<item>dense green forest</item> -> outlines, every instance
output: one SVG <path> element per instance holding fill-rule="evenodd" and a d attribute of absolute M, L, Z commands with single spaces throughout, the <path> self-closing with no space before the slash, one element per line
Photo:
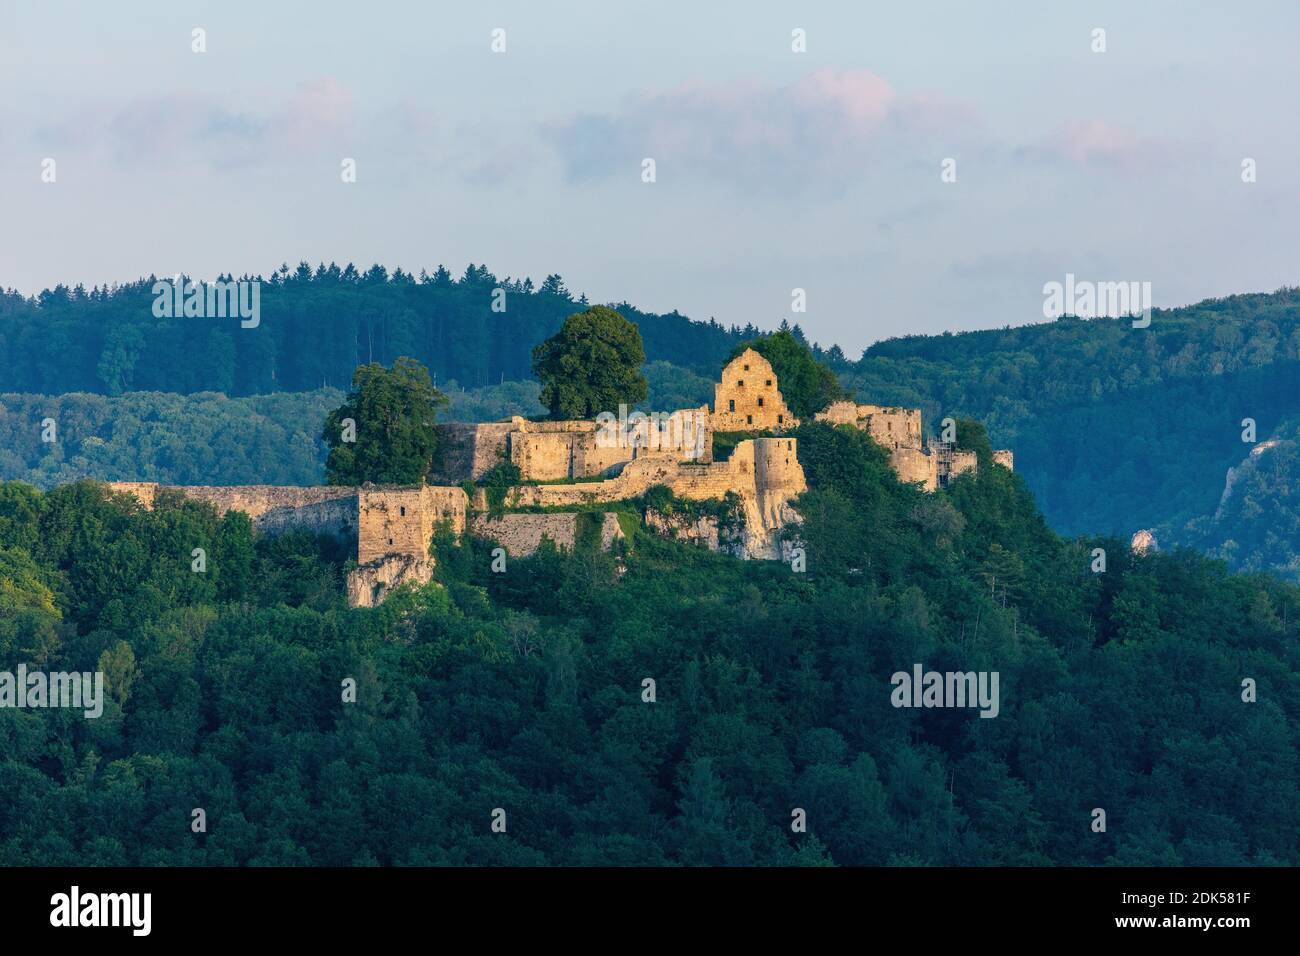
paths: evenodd
<path fill-rule="evenodd" d="M 210 391 L 236 395 L 346 387 L 356 366 L 410 355 L 430 370 L 439 388 L 452 378 L 468 388 L 531 379 L 531 349 L 560 328 L 564 318 L 586 306 L 586 296 L 574 297 L 555 274 L 535 288 L 531 280 L 499 279 L 482 266 L 469 266 L 459 280 L 440 267 L 431 275 L 388 271 L 377 265 L 364 272 L 332 264 L 312 269 L 304 262 L 294 271 L 285 266 L 261 281 L 258 325 L 244 329 L 238 319 L 154 317 L 153 277 L 110 288 L 56 287 L 29 299 L 11 291 L 0 295 L 0 391 L 36 393 L 158 391 L 186 393 Z M 735 344 L 757 330 L 724 327 L 715 322 L 694 322 L 676 313 L 647 314 L 624 302 L 617 310 L 639 327 L 648 356 L 712 376 Z"/>
<path fill-rule="evenodd" d="M 110 864 L 1300 864 L 1299 589 L 1269 576 L 1231 576 L 1221 564 L 1187 551 L 1134 556 L 1119 539 L 1064 541 L 1045 524 L 1021 476 L 987 466 L 931 496 L 896 482 L 881 450 L 854 429 L 805 424 L 797 434 L 811 489 L 801 497 L 807 572 L 776 562 L 743 562 L 638 532 L 616 552 L 543 550 L 494 574 L 488 544 L 436 541 L 438 583 L 396 594 L 375 610 L 348 609 L 342 597 L 343 554 L 325 538 L 252 536 L 246 517 L 175 499 L 150 512 L 87 481 L 42 492 L 16 482 L 0 488 L 0 664 L 105 671 L 110 701 L 98 720 L 65 711 L 0 709 L 0 864 Z M 889 676 L 918 664 L 938 670 L 998 671 L 1002 690 L 996 719 L 959 709 L 895 709 Z M 960 438 L 987 462 L 988 440 L 966 424 Z M 356 703 L 343 703 L 340 687 L 349 676 L 358 682 Z M 206 572 L 191 571 L 192 548 L 208 551 Z M 191 832 L 193 808 L 206 810 L 207 832 Z M 1092 832 L 1093 808 L 1107 811 L 1106 832 Z M 793 809 L 806 811 L 807 833 L 792 832 Z M 1093 573 L 1095 546 L 1108 553 L 1105 573 Z M 1243 679 L 1256 681 L 1258 702 L 1243 701 Z M 506 833 L 490 830 L 495 808 L 505 810 Z"/>

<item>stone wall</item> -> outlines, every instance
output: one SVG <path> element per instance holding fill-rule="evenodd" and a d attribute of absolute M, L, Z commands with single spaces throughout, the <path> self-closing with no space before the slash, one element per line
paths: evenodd
<path fill-rule="evenodd" d="M 978 467 L 975 452 L 954 449 L 951 445 L 939 443 L 927 450 L 922 434 L 921 410 L 901 407 L 859 404 L 849 401 L 834 402 L 815 416 L 816 420 L 838 425 L 849 424 L 869 433 L 874 441 L 889 452 L 891 466 L 901 481 L 919 484 L 927 491 L 946 486 L 954 477 Z M 1013 471 L 1014 459 L 1011 450 L 997 450 L 993 452 L 993 462 Z"/>
<path fill-rule="evenodd" d="M 666 484 L 680 497 L 696 500 L 721 499 L 729 492 L 757 497 L 760 487 L 766 492 L 791 496 L 806 489 L 806 480 L 797 456 L 797 441 L 792 438 L 766 437 L 739 441 L 728 460 L 721 462 L 694 462 L 658 457 L 640 458 L 628 463 L 618 476 L 603 481 L 568 484 L 519 486 L 507 492 L 507 507 L 541 506 L 550 507 L 628 500 L 638 497 L 654 485 Z"/>
<path fill-rule="evenodd" d="M 901 482 L 919 484 L 925 492 L 933 492 L 937 486 L 937 458 L 926 450 L 917 448 L 901 448 L 890 451 L 890 465 Z"/>
<path fill-rule="evenodd" d="M 442 443 L 438 465 L 430 480 L 444 484 L 455 484 L 468 480 L 479 481 L 499 460 L 509 460 L 520 469 L 522 478 L 531 481 L 556 481 L 614 475 L 628 462 L 643 456 L 711 460 L 712 446 L 711 417 L 707 406 L 648 416 L 634 411 L 621 420 L 610 413 L 610 421 L 530 421 L 516 415 L 508 422 L 485 424 L 444 424 L 436 426 Z"/>
<path fill-rule="evenodd" d="M 859 405 L 857 409 L 860 417 L 865 420 L 865 426 L 875 442 L 888 450 L 904 448 L 917 449 L 922 448 L 922 426 L 920 409 L 869 405 Z"/>
<path fill-rule="evenodd" d="M 720 382 L 716 384 L 712 426 L 715 431 L 740 431 L 781 430 L 795 427 L 799 423 L 786 405 L 779 388 L 774 370 L 768 360 L 753 349 L 748 349 L 727 364 L 722 371 Z"/>
<path fill-rule="evenodd" d="M 433 564 L 428 552 L 435 526 L 444 521 L 457 535 L 465 530 L 468 499 L 462 488 L 436 486 L 386 487 L 367 485 L 360 488 L 327 486 L 313 487 L 243 486 L 230 487 L 162 486 L 151 483 L 109 483 L 110 491 L 134 494 L 146 508 L 153 508 L 162 492 L 174 491 L 191 499 L 211 503 L 219 512 L 242 511 L 249 515 L 258 534 L 275 534 L 296 529 L 336 536 L 355 547 L 358 568 L 348 575 L 348 600 L 355 606 L 372 606 L 392 588 L 409 581 L 424 583 L 431 579 Z"/>
<path fill-rule="evenodd" d="M 445 520 L 456 534 L 465 529 L 468 498 L 463 489 L 456 487 L 425 486 L 408 488 L 365 486 L 358 490 L 359 520 L 357 562 L 364 565 L 390 554 L 402 554 L 423 559 L 427 557 L 435 526 Z"/>
<path fill-rule="evenodd" d="M 493 540 L 505 548 L 509 555 L 519 557 L 534 554 L 544 538 L 550 538 L 560 549 L 571 550 L 575 547 L 580 514 L 573 512 L 554 512 L 550 513 L 509 513 L 494 517 L 482 514 L 475 515 L 470 524 L 470 531 L 474 536 Z M 608 550 L 614 540 L 624 538 L 616 513 L 601 514 L 601 548 Z"/>
<path fill-rule="evenodd" d="M 290 486 L 168 486 L 155 483 L 112 482 L 107 485 L 112 492 L 133 494 L 147 509 L 152 509 L 160 492 L 173 491 L 193 500 L 209 503 L 222 515 L 229 511 L 242 511 L 250 516 L 255 532 L 271 534 L 300 529 L 322 534 L 331 534 L 345 541 L 355 540 L 357 532 L 356 506 L 357 488 L 335 486 L 294 487 Z"/>
<path fill-rule="evenodd" d="M 478 481 L 500 461 L 508 457 L 508 437 L 513 425 L 508 422 L 474 424 L 450 423 L 434 425 L 440 444 L 438 461 L 430 480 L 436 484 L 453 485 L 468 480 Z"/>
<path fill-rule="evenodd" d="M 856 404 L 850 401 L 834 402 L 815 416 L 815 420 L 836 424 L 850 424 L 869 433 L 875 442 L 887 450 L 906 448 L 919 450 L 923 447 L 921 409 L 865 404 Z"/>
<path fill-rule="evenodd" d="M 562 480 L 575 477 L 573 466 L 576 447 L 589 439 L 594 445 L 594 421 L 590 432 L 583 432 L 567 429 L 536 431 L 515 430 L 511 432 L 509 443 L 510 460 L 519 468 L 522 477 L 528 480 L 543 481 Z"/>
<path fill-rule="evenodd" d="M 273 535 L 293 531 L 301 531 L 321 535 L 332 535 L 350 545 L 358 539 L 358 504 L 355 489 L 348 489 L 351 494 L 294 507 L 287 506 L 273 508 L 262 513 L 253 523 L 257 533 Z"/>
<path fill-rule="evenodd" d="M 946 487 L 951 480 L 964 473 L 977 470 L 978 464 L 977 456 L 974 451 L 960 450 L 949 444 L 939 444 L 935 451 L 936 461 L 937 482 L 939 487 Z"/>
<path fill-rule="evenodd" d="M 722 500 L 729 492 L 740 496 L 744 520 L 741 547 L 747 557 L 770 557 L 779 555 L 778 534 L 781 529 L 799 520 L 789 502 L 807 488 L 805 476 L 797 456 L 796 439 L 767 437 L 740 441 L 725 462 L 686 462 L 663 458 L 644 458 L 629 463 L 617 477 L 603 481 L 561 485 L 526 485 L 509 490 L 506 499 L 507 507 L 561 507 L 636 499 L 654 485 L 667 485 L 677 497 L 694 500 Z"/>

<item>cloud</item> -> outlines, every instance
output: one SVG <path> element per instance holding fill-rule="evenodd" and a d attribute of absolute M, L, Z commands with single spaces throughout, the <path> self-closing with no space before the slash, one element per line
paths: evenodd
<path fill-rule="evenodd" d="M 783 87 L 747 82 L 721 86 L 685 85 L 663 92 L 633 96 L 615 113 L 578 113 L 543 124 L 542 135 L 558 153 L 569 181 L 579 182 L 613 176 L 639 176 L 642 158 L 655 158 L 659 181 L 684 175 L 701 176 L 751 190 L 789 191 L 813 186 L 836 193 L 869 171 L 871 162 L 916 151 L 924 141 L 954 127 L 972 125 L 975 111 L 969 106 L 936 93 L 902 95 L 873 71 L 822 69 Z"/>
<path fill-rule="evenodd" d="M 82 115 L 73 120 L 47 126 L 37 131 L 41 139 L 88 148 L 103 148 L 116 161 L 129 164 L 144 163 L 161 166 L 200 163 L 217 168 L 263 163 L 309 152 L 328 144 L 350 140 L 356 111 L 350 92 L 334 79 L 326 78 L 301 84 L 279 103 L 261 108 L 237 109 L 202 94 L 180 93 L 133 99 L 118 109 L 93 118 Z"/>
<path fill-rule="evenodd" d="M 1068 163 L 1082 167 L 1105 168 L 1137 168 L 1159 164 L 1170 158 L 1170 146 L 1155 138 L 1143 137 L 1132 131 L 1096 118 L 1084 120 L 1072 120 L 1037 143 L 1020 149 L 1017 155 L 1030 161 Z"/>

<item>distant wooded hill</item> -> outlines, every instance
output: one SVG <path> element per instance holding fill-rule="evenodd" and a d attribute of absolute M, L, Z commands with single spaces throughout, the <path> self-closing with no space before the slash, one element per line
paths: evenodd
<path fill-rule="evenodd" d="M 535 288 L 530 280 L 499 279 L 483 267 L 470 266 L 458 281 L 440 267 L 432 276 L 387 271 L 377 265 L 364 273 L 334 265 L 311 268 L 304 263 L 294 272 L 285 267 L 261 281 L 259 324 L 245 329 L 237 318 L 155 317 L 152 277 L 112 288 L 56 287 L 30 299 L 11 292 L 0 295 L 0 390 L 48 394 L 87 392 L 114 395 L 129 391 L 221 392 L 234 396 L 348 386 L 356 366 L 373 361 L 389 364 L 400 355 L 412 356 L 428 367 L 439 384 L 454 379 L 467 389 L 531 378 L 531 349 L 556 332 L 566 316 L 588 307 L 585 296 L 575 298 L 556 274 Z M 639 326 L 648 356 L 712 377 L 738 342 L 755 335 L 759 330 L 691 320 L 677 313 L 653 314 L 621 302 L 615 308 Z"/>
<path fill-rule="evenodd" d="M 1131 533 L 1141 528 L 1155 528 L 1162 547 L 1185 544 L 1202 547 L 1244 569 L 1272 568 L 1296 576 L 1300 540 L 1283 529 L 1299 527 L 1300 487 L 1292 486 L 1289 448 L 1264 454 L 1220 510 L 1228 469 L 1241 464 L 1255 446 L 1243 440 L 1243 420 L 1254 420 L 1257 441 L 1290 437 L 1300 430 L 1300 289 L 1288 288 L 1269 294 L 1239 295 L 1166 311 L 1156 309 L 1149 329 L 1133 328 L 1128 320 L 1076 320 L 954 335 L 908 337 L 877 343 L 857 362 L 836 367 L 845 384 L 875 402 L 920 405 L 930 428 L 942 415 L 964 415 L 985 421 L 995 444 L 1015 449 L 1017 471 L 1024 475 L 1052 526 L 1065 533 Z M 1253 518 L 1268 513 L 1268 529 Z M 1268 549 L 1262 557 L 1248 542 Z"/>

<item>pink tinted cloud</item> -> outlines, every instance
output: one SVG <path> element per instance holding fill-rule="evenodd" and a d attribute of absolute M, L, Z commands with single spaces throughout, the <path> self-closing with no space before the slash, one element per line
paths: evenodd
<path fill-rule="evenodd" d="M 264 163 L 347 140 L 354 123 L 355 107 L 350 91 L 331 77 L 303 83 L 277 100 L 269 96 L 247 106 L 200 94 L 178 93 L 133 99 L 86 128 L 80 138 L 82 146 L 106 148 L 120 162 L 148 161 L 162 164 L 200 162 L 217 167 Z"/>
<path fill-rule="evenodd" d="M 1159 161 L 1166 151 L 1165 146 L 1158 140 L 1141 136 L 1130 130 L 1097 118 L 1083 120 L 1072 120 L 1046 138 L 1039 146 L 1029 148 L 1029 154 L 1041 158 L 1063 160 L 1082 166 L 1123 166 L 1134 167 Z"/>
<path fill-rule="evenodd" d="M 658 164 L 750 188 L 782 190 L 812 185 L 837 191 L 877 152 L 897 154 L 914 151 L 919 140 L 956 123 L 970 123 L 974 110 L 939 94 L 903 95 L 872 71 L 821 69 L 782 86 L 748 82 L 719 85 L 690 84 L 629 98 L 616 113 L 578 113 L 544 124 L 541 132 L 558 153 L 571 181 L 625 174 L 630 163 L 639 165 L 643 157 L 654 157 Z"/>

